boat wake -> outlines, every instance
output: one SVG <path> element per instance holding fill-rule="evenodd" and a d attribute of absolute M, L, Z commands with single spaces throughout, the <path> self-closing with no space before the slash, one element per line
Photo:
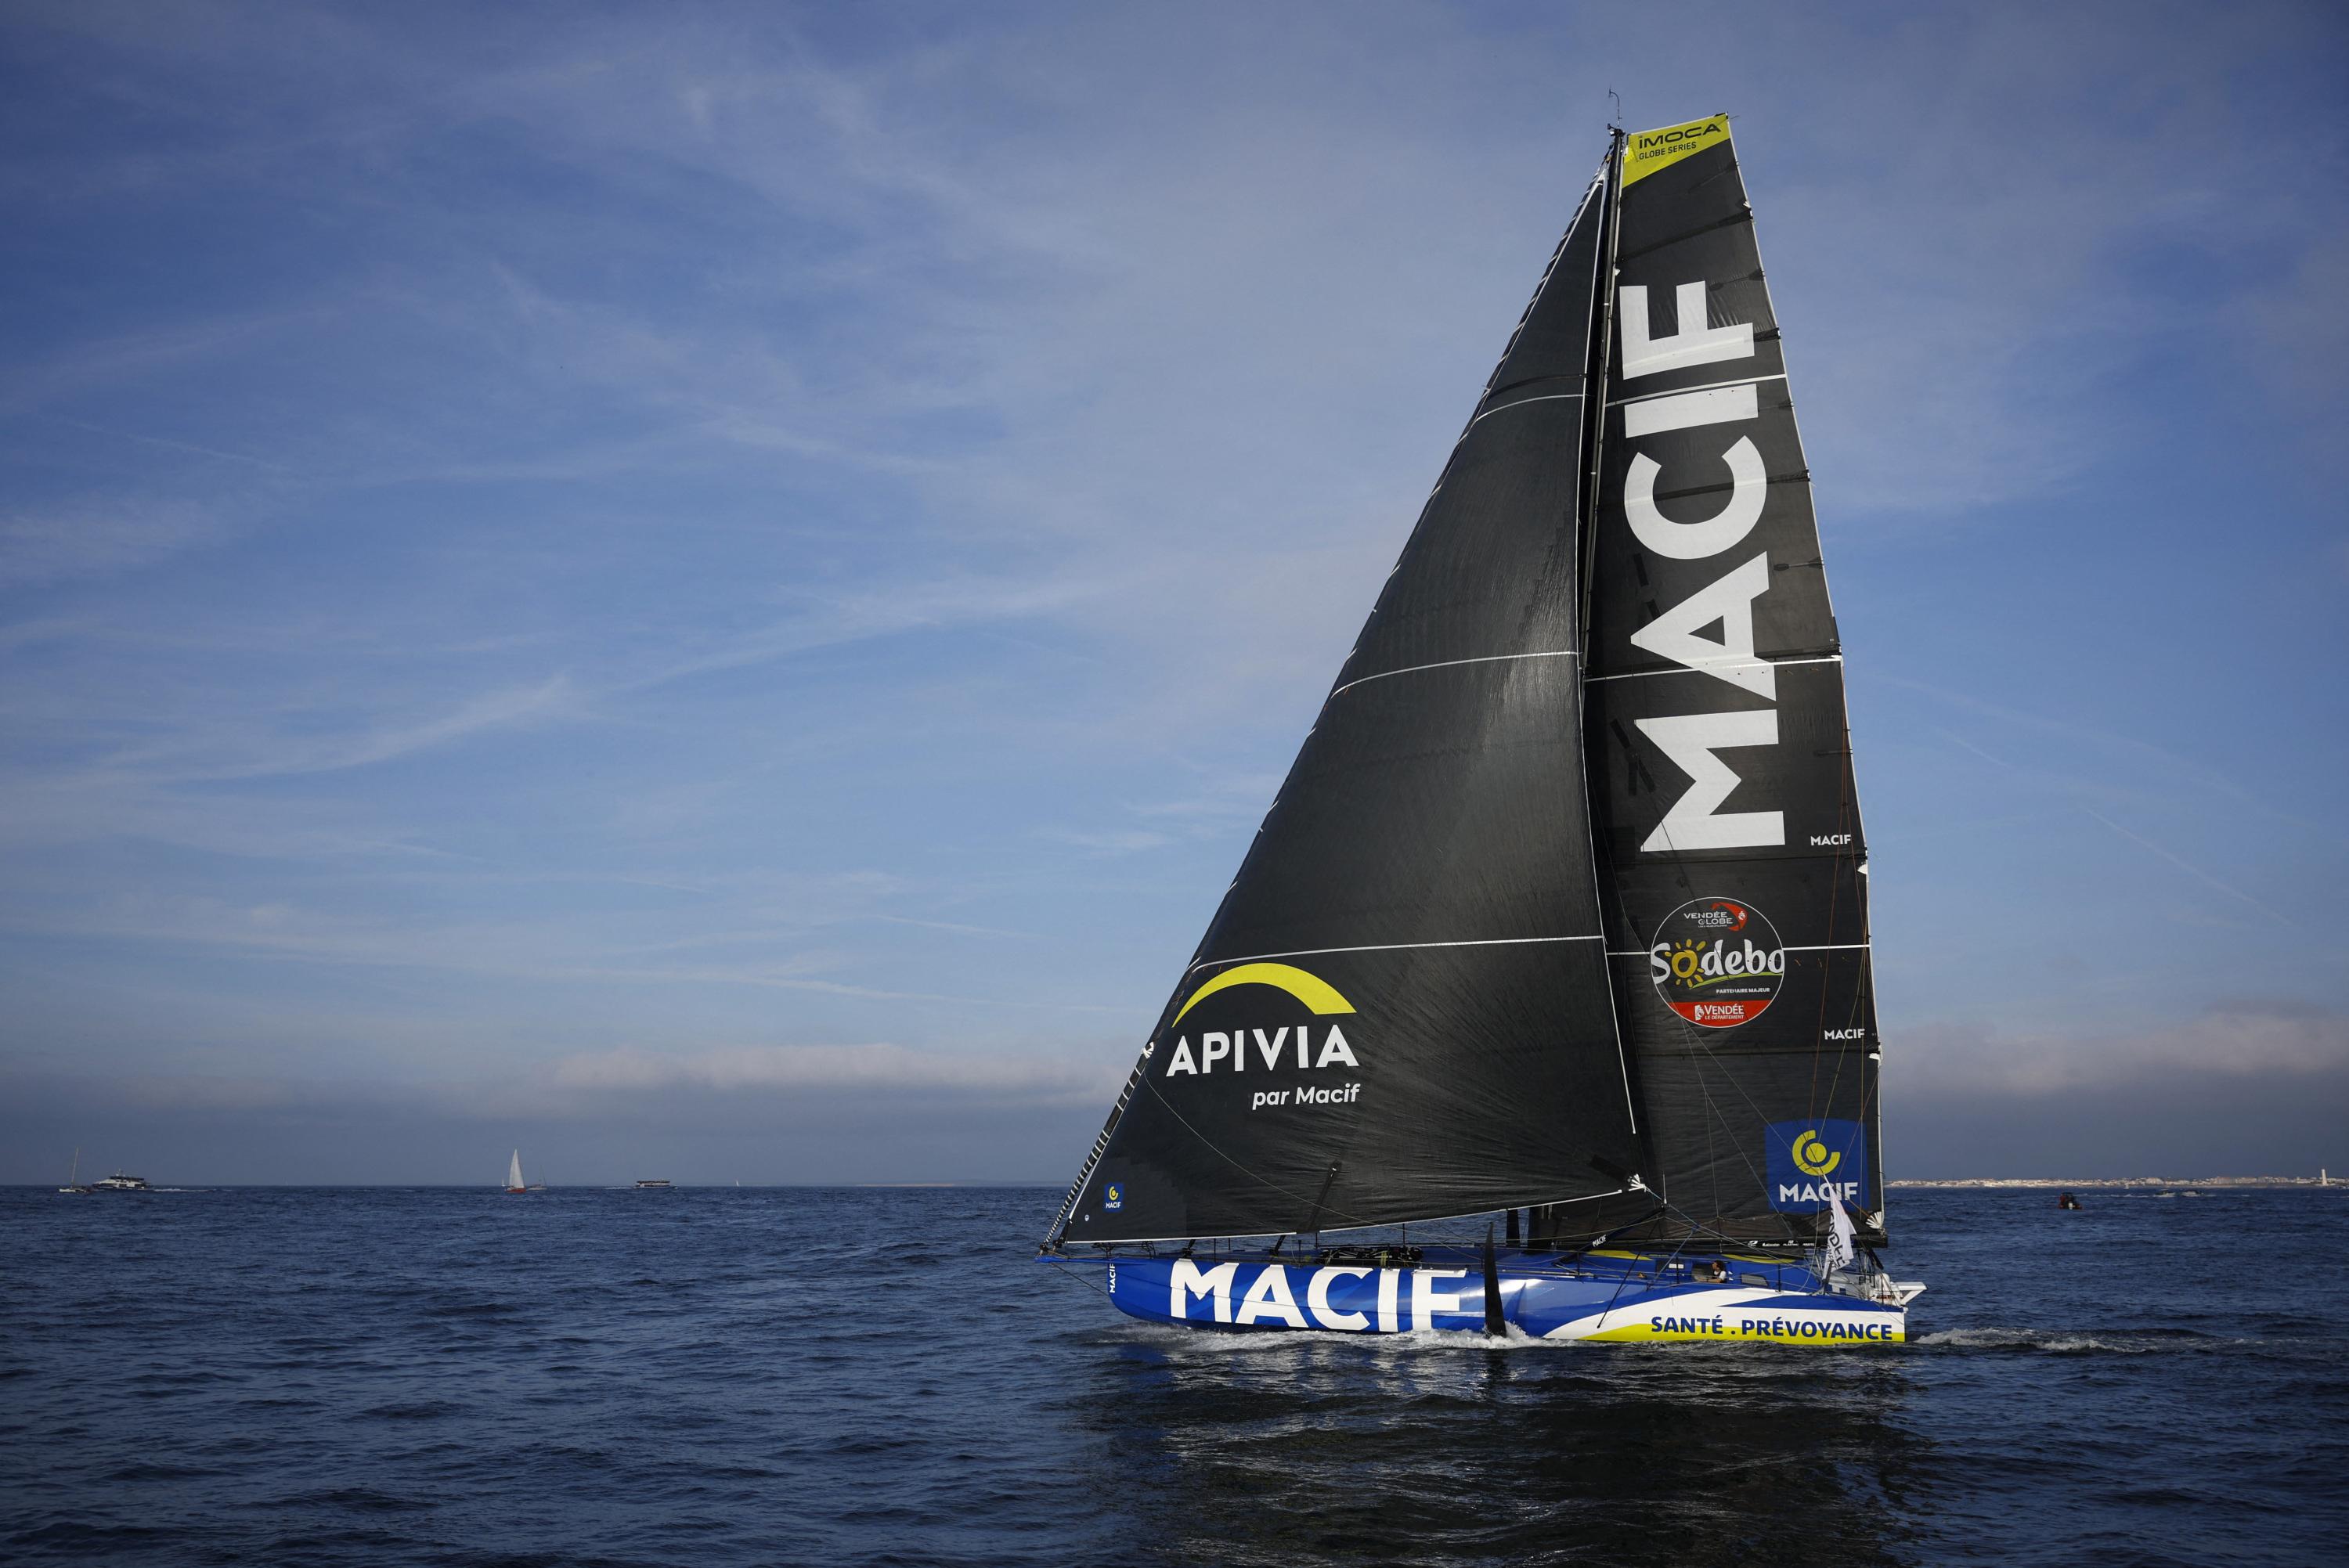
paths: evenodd
<path fill-rule="evenodd" d="M 2209 1336 L 2189 1332 L 2089 1331 L 2008 1327 L 1948 1329 L 1917 1336 L 1910 1343 L 1922 1347 L 2065 1355 L 2109 1354 L 2123 1355 L 2153 1354 L 2167 1350 L 2210 1348 L 2217 1343 Z"/>

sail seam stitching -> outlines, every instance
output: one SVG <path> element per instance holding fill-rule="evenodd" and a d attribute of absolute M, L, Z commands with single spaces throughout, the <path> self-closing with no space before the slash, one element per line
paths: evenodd
<path fill-rule="evenodd" d="M 1585 395 L 1579 392 L 1562 394 L 1554 394 L 1515 399 L 1475 415 L 1470 422 L 1469 428 L 1485 418 L 1503 411 L 1543 401 L 1557 400 L 1581 400 Z M 1464 430 L 1462 438 L 1464 439 L 1467 432 Z"/>
<path fill-rule="evenodd" d="M 1686 387 L 1658 391 L 1609 399 L 1609 409 L 1631 404 L 1692 393 L 1745 386 L 1756 386 L 1763 382 L 1787 379 L 1785 372 Z"/>
<path fill-rule="evenodd" d="M 1679 665 L 1653 670 L 1619 672 L 1612 674 L 1587 676 L 1586 682 L 1593 682 L 1683 674 L 1713 674 L 1723 669 L 1742 669 L 1761 666 L 1772 667 L 1843 662 L 1843 655 L 1775 660 L 1764 658 L 1732 661 L 1712 661 L 1701 665 Z"/>
<path fill-rule="evenodd" d="M 1331 699 L 1354 686 L 1374 680 L 1408 673 L 1482 663 L 1549 657 L 1578 658 L 1578 655 L 1572 651 L 1538 651 L 1498 655 L 1486 655 L 1407 666 L 1362 676 L 1334 688 L 1329 696 Z"/>
<path fill-rule="evenodd" d="M 1783 947 L 1779 951 L 1795 953 L 1864 950 L 1872 947 L 1872 943 L 1862 943 L 1834 944 L 1794 945 Z M 1609 950 L 1608 956 L 1646 957 L 1651 955 L 1651 950 Z"/>
<path fill-rule="evenodd" d="M 1603 941 L 1603 933 L 1586 935 L 1560 935 L 1454 941 L 1403 943 L 1281 952 L 1203 961 L 1193 965 L 1190 974 L 1212 966 L 1287 957 L 1381 951 L 1594 941 Z"/>

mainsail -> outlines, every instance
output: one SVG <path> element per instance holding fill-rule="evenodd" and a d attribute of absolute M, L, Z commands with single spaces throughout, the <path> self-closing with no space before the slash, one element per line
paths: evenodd
<path fill-rule="evenodd" d="M 1818 1241 L 1840 1206 L 1859 1212 L 1862 1241 L 1881 1239 L 1876 1026 L 1868 963 L 1865 849 L 1853 786 L 1838 645 L 1778 336 L 1725 116 L 1614 140 L 1239 871 L 1055 1221 L 1050 1243 L 1104 1243 L 1301 1233 L 1535 1207 L 1532 1242 L 1711 1234 L 1754 1243 Z"/>
<path fill-rule="evenodd" d="M 507 1188 L 509 1191 L 523 1190 L 524 1184 L 519 1160 L 519 1153 L 517 1149 L 512 1154 L 507 1180 Z"/>
<path fill-rule="evenodd" d="M 1613 1016 L 1580 762 L 1578 520 L 1585 510 L 1586 400 L 1607 201 L 1603 178 L 1587 192 L 1282 788 L 1054 1225 L 1055 1242 L 1100 1243 L 1317 1231 L 1585 1199 L 1618 1190 L 1638 1161 L 1629 1085 Z"/>
<path fill-rule="evenodd" d="M 1726 115 L 1630 137 L 1621 150 L 1614 335 L 1604 403 L 1585 691 L 1587 748 L 1612 961 L 1625 1039 L 1648 1113 L 1646 1184 L 1668 1204 L 1643 1229 L 1661 1235 L 1709 1230 L 1752 1241 L 1817 1239 L 1836 1201 L 1863 1212 L 1864 1234 L 1881 1237 L 1877 1100 L 1878 1038 L 1869 965 L 1865 843 L 1853 781 L 1840 650 L 1780 339 Z M 1537 1222 L 1537 1233 L 1581 1232 L 1587 1216 L 1565 1212 Z"/>

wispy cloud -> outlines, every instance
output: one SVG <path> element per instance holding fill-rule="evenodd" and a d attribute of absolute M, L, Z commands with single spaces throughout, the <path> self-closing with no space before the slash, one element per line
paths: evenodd
<path fill-rule="evenodd" d="M 0 367 L 0 923 L 29 1046 L 167 1079 L 266 1039 L 256 1083 L 349 1060 L 417 1088 L 502 1062 L 572 1060 L 705 1103 L 727 1081 L 996 1084 L 976 1062 L 1095 1058 L 1120 1072 L 1280 780 L 1590 165 L 1610 83 L 1659 120 L 1712 103 L 1735 108 L 1847 624 L 1884 615 L 1887 647 L 1851 665 L 1878 865 L 1888 1012 L 1959 1028 L 1940 965 L 1970 974 L 1966 996 L 2172 1016 L 2322 958 L 2270 916 L 2333 874 L 2345 837 L 2320 803 L 2344 766 L 2305 658 L 2252 690 L 2212 653 L 2338 617 L 2330 492 L 2311 480 L 2337 442 L 2323 312 L 2342 258 L 2336 22 L 2317 13 L 1991 15 L 1726 16 L 1702 60 L 1573 10 L 977 11 L 571 15 L 266 12 L 235 5 L 14 7 L 15 113 L 47 129 L 0 172 L 21 246 L 2 265 L 17 347 Z M 2197 592 L 2148 595 L 2147 640 L 2206 652 L 2156 705 L 2131 637 L 2077 619 L 2168 573 Z M 2241 180 L 2244 138 L 2288 130 L 2301 164 L 2290 191 Z M 1496 135 L 1494 102 L 1566 105 Z M 2132 926 L 2083 922 L 2123 883 Z M 1052 1097 L 1057 1068 L 1001 1078 Z M 2078 584 L 2060 613 L 2026 588 Z"/>
<path fill-rule="evenodd" d="M 264 505 L 256 499 L 243 505 L 161 499 L 150 496 L 69 501 L 37 510 L 18 510 L 0 516 L 0 589 L 34 587 L 150 565 L 191 549 L 222 543 L 249 530 Z"/>
<path fill-rule="evenodd" d="M 2195 865 L 2178 854 L 2127 829 L 2090 807 L 2082 806 L 2083 811 L 2126 840 L 2136 844 L 2209 887 L 2261 913 L 2280 926 L 2292 930 L 2293 922 L 2269 905 Z"/>

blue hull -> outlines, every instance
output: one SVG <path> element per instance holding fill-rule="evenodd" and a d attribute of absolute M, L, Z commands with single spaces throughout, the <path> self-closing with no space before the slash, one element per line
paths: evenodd
<path fill-rule="evenodd" d="M 1806 1268 L 1775 1260 L 1726 1257 L 1729 1283 L 1694 1280 L 1688 1265 L 1713 1261 L 1611 1253 L 1562 1256 L 1509 1254 L 1497 1268 L 1504 1319 L 1522 1334 L 1544 1339 L 1722 1341 L 1826 1346 L 1883 1345 L 1905 1340 L 1905 1307 L 1828 1291 Z M 1108 1295 L 1119 1308 L 1135 1317 L 1204 1328 L 1368 1333 L 1485 1332 L 1485 1323 L 1482 1264 L 1474 1251 L 1431 1249 L 1412 1267 L 1277 1263 L 1268 1258 L 1120 1257 L 1106 1261 Z"/>

